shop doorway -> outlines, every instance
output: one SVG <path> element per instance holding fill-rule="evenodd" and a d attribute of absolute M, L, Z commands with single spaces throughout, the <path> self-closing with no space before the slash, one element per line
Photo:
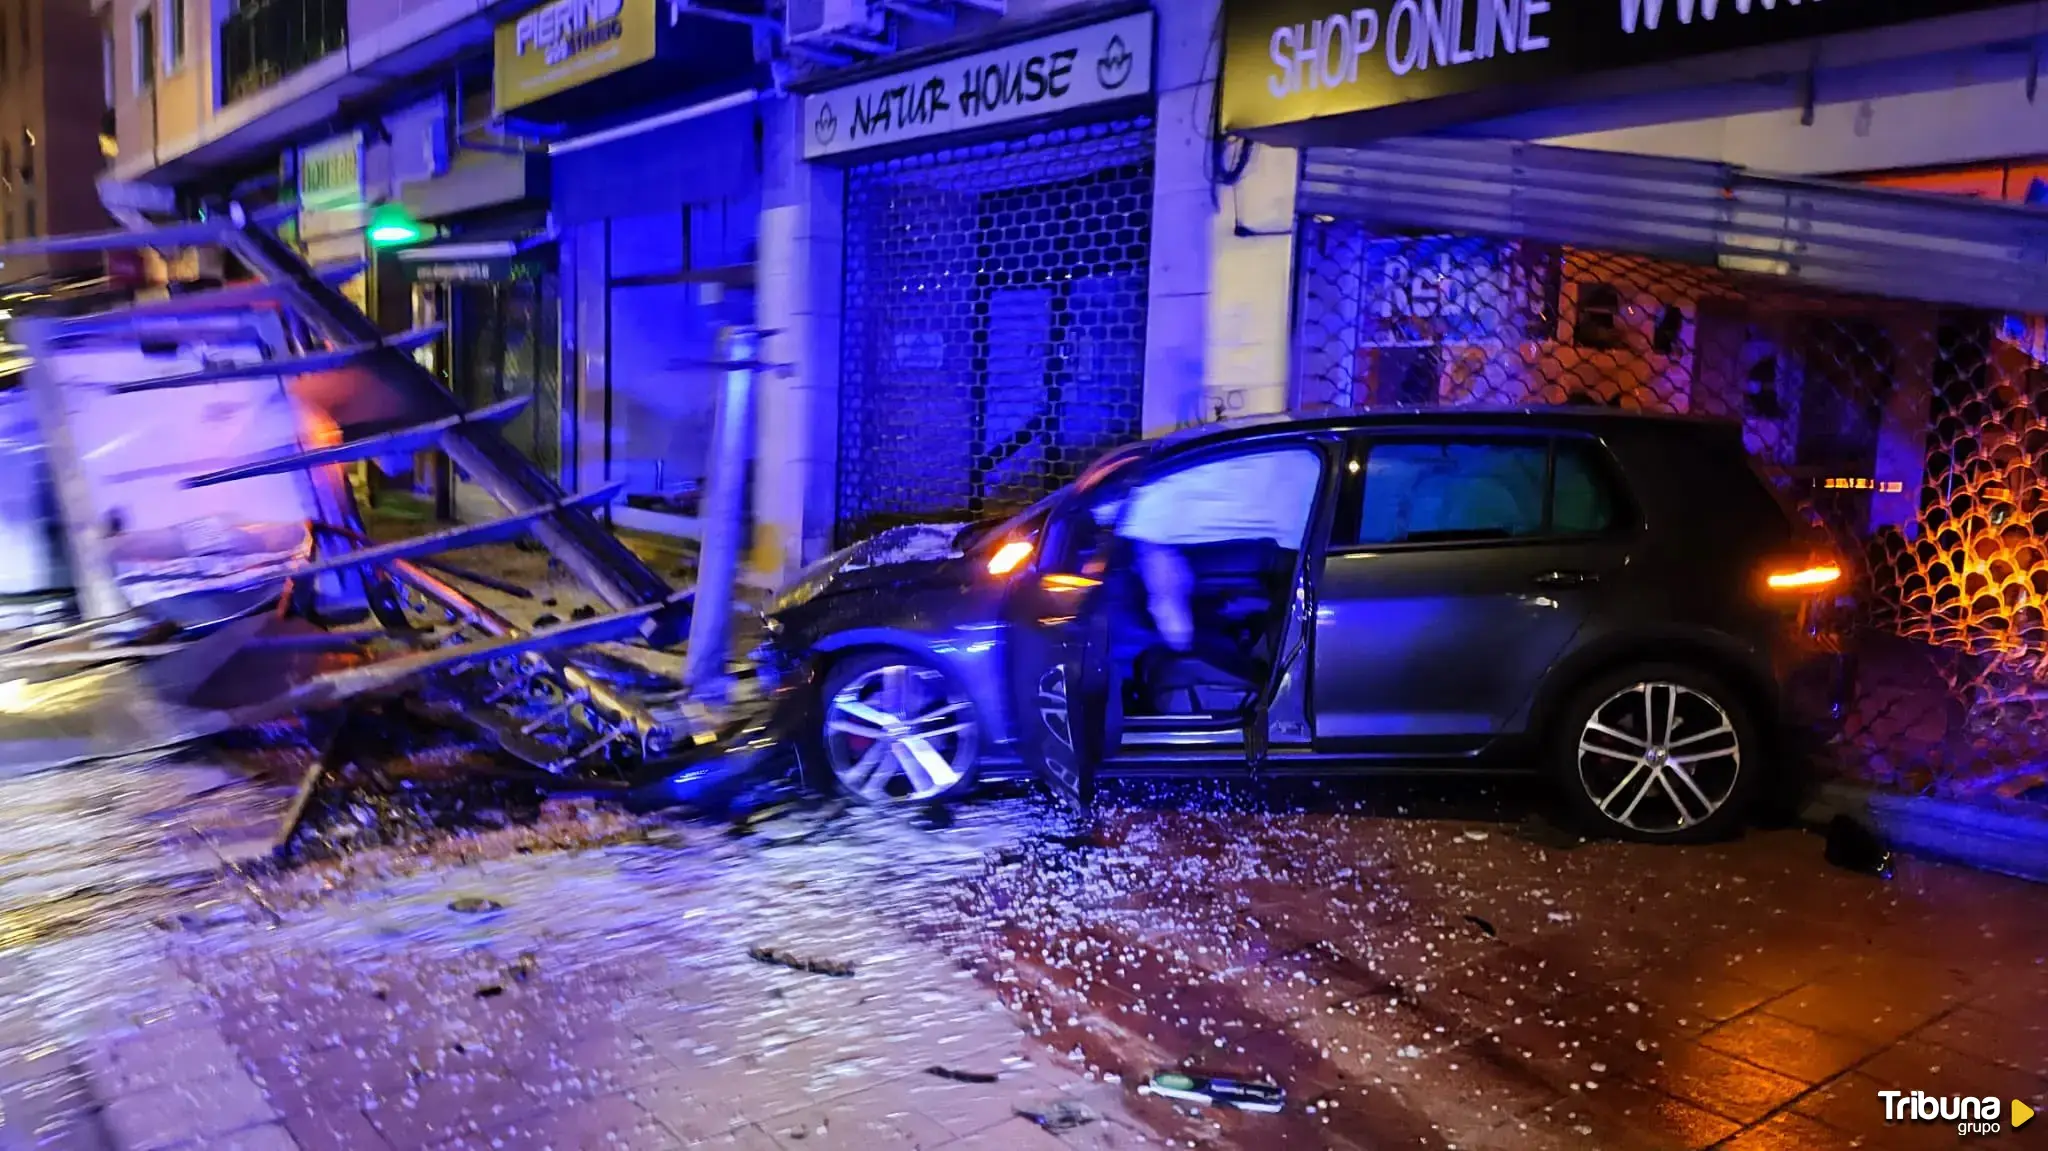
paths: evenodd
<path fill-rule="evenodd" d="M 414 324 L 445 324 L 441 337 L 416 354 L 471 411 L 518 397 L 529 397 L 528 405 L 504 427 L 504 438 L 552 479 L 562 482 L 558 285 L 553 271 L 522 271 L 500 281 L 415 282 L 411 291 Z M 437 513 L 466 523 L 503 514 L 500 506 L 443 457 Z M 415 477 L 426 474 L 416 460 Z"/>
<path fill-rule="evenodd" d="M 859 166 L 849 170 L 836 530 L 841 543 L 907 521 L 976 519 L 1023 507 L 1066 482 L 1099 453 L 1140 435 L 1150 258 L 1153 127 L 1147 119 L 1051 131 L 1025 139 Z"/>

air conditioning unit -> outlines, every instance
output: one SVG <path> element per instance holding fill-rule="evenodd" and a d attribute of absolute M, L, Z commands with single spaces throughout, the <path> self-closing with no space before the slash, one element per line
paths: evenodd
<path fill-rule="evenodd" d="M 813 43 L 846 46 L 847 41 L 873 41 L 881 37 L 885 29 L 883 18 L 871 0 L 785 0 L 786 39 L 790 44 Z"/>

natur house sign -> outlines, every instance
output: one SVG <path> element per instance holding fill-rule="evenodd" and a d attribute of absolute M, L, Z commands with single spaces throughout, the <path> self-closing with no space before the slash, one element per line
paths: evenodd
<path fill-rule="evenodd" d="M 2011 0 L 1358 0 L 1341 6 L 1328 0 L 1226 0 L 1225 53 L 1221 115 L 1225 130 L 1244 131 L 1508 86 L 1536 86 L 1577 76 L 1869 29 L 2000 6 Z"/>
<path fill-rule="evenodd" d="M 1153 14 L 1144 12 L 806 96 L 804 158 L 815 159 L 887 145 L 954 135 L 981 128 L 1148 94 L 1153 84 Z"/>

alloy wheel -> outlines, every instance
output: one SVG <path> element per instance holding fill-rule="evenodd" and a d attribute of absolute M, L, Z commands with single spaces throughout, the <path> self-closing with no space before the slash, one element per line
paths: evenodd
<path fill-rule="evenodd" d="M 1742 738 L 1732 716 L 1715 700 L 1692 688 L 1673 682 L 1640 682 L 1617 691 L 1593 709 L 1578 737 L 1578 779 L 1598 812 L 1621 827 L 1645 835 L 1672 835 L 1696 827 L 1723 809 L 1735 793 L 1742 771 Z"/>
<path fill-rule="evenodd" d="M 913 802 L 931 800 L 959 786 L 972 770 L 977 747 L 972 703 L 957 696 L 948 679 L 934 669 L 903 664 L 888 664 L 863 673 L 842 686 L 827 702 L 824 732 L 827 759 L 842 792 L 870 802 Z"/>

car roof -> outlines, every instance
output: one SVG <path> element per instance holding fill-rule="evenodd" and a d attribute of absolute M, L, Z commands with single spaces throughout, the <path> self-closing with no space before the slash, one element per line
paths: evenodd
<path fill-rule="evenodd" d="M 1654 413 L 1591 405 L 1526 405 L 1522 406 L 1391 407 L 1313 415 L 1277 414 L 1248 416 L 1185 427 L 1157 438 L 1153 443 L 1162 448 L 1251 438 L 1278 431 L 1343 431 L 1421 425 L 1436 427 L 1523 425 L 1545 429 L 1608 434 L 1633 429 L 1665 431 L 1691 431 L 1708 436 L 1724 436 L 1740 426 L 1733 420 L 1671 413 Z"/>

